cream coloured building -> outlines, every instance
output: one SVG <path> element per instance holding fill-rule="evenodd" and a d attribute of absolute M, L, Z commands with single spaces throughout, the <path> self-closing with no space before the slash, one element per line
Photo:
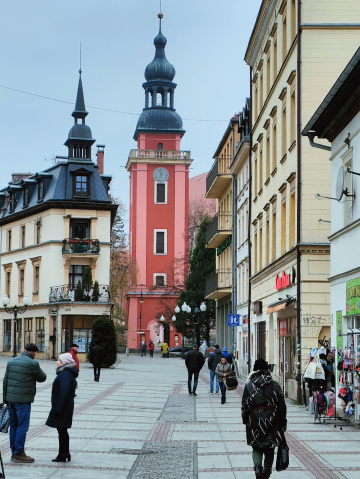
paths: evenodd
<path fill-rule="evenodd" d="M 0 191 L 1 282 L 0 287 L 1 298 L 7 295 L 10 307 L 17 306 L 21 309 L 24 297 L 30 298 L 27 310 L 17 315 L 16 322 L 12 312 L 6 312 L 1 303 L 0 310 L 0 351 L 6 355 L 12 355 L 15 343 L 16 351 L 22 351 L 27 342 L 37 343 L 40 358 L 55 358 L 70 347 L 72 342 L 79 344 L 79 357 L 83 360 L 88 349 L 93 321 L 103 314 L 110 315 L 111 305 L 109 294 L 110 254 L 110 232 L 117 206 L 111 203 L 108 194 L 111 177 L 99 173 L 99 166 L 91 160 L 91 147 L 94 142 L 90 129 L 85 123 L 86 112 L 81 81 L 80 77 L 72 127 L 65 143 L 69 152 L 67 158 L 59 158 L 55 165 L 40 173 L 23 175 L 13 175 L 12 181 Z M 99 295 L 93 287 L 76 289 L 78 283 L 82 284 L 86 265 L 91 268 L 93 282 L 99 283 Z M 103 155 L 102 148 L 98 153 L 99 157 Z"/>
<path fill-rule="evenodd" d="M 250 219 L 251 223 L 252 258 L 250 275 L 252 311 L 251 323 L 252 337 L 252 358 L 262 356 L 275 365 L 273 376 L 281 382 L 289 396 L 300 400 L 301 373 L 309 356 L 310 348 L 319 345 L 318 341 L 324 338 L 330 339 L 330 292 L 328 279 L 330 274 L 329 247 L 329 224 L 318 219 L 330 220 L 330 203 L 315 200 L 315 193 L 330 194 L 330 167 L 326 151 L 313 149 L 300 133 L 314 111 L 314 106 L 319 104 L 358 46 L 360 26 L 360 4 L 356 1 L 302 0 L 263 0 L 244 58 L 251 68 L 252 94 L 251 207 Z"/>

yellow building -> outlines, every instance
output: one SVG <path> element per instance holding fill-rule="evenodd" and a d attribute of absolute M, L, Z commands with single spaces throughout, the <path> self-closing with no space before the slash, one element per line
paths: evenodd
<path fill-rule="evenodd" d="M 216 198 L 216 214 L 208 227 L 206 235 L 207 248 L 216 248 L 216 272 L 206 282 L 206 299 L 216 299 L 216 340 L 221 347 L 225 346 L 230 350 L 234 350 L 234 339 L 233 328 L 227 327 L 227 315 L 235 312 L 232 305 L 233 267 L 232 243 L 233 233 L 232 215 L 233 211 L 233 176 L 230 170 L 236 151 L 236 147 L 240 140 L 239 125 L 238 115 L 234 115 L 231 119 L 214 155 L 214 163 L 207 177 L 206 198 Z"/>
<path fill-rule="evenodd" d="M 301 372 L 308 359 L 311 347 L 318 347 L 320 339 L 330 339 L 329 246 L 329 224 L 318 219 L 330 220 L 330 204 L 328 200 L 316 201 L 315 193 L 330 195 L 330 168 L 327 152 L 309 147 L 308 140 L 301 137 L 301 130 L 358 47 L 360 24 L 360 3 L 356 1 L 314 0 L 270 0 L 263 1 L 246 51 L 245 60 L 251 68 L 252 93 L 251 210 L 251 264 L 250 279 L 252 310 L 251 324 L 252 338 L 252 358 L 263 357 L 275 365 L 273 375 L 284 387 L 290 397 L 300 399 Z"/>

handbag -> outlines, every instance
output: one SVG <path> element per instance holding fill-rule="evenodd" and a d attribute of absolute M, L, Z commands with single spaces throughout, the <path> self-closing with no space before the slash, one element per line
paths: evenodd
<path fill-rule="evenodd" d="M 0 432 L 5 433 L 7 433 L 9 428 L 9 410 L 7 405 L 2 403 L 1 405 L 0 403 Z"/>
<path fill-rule="evenodd" d="M 282 442 L 278 447 L 278 449 L 276 461 L 276 469 L 277 471 L 281 471 L 286 470 L 289 465 L 289 448 L 284 437 Z"/>
<path fill-rule="evenodd" d="M 228 378 L 224 378 L 223 381 L 227 390 L 232 390 L 236 389 L 238 385 L 238 381 L 237 381 L 236 377 L 226 377 Z"/>

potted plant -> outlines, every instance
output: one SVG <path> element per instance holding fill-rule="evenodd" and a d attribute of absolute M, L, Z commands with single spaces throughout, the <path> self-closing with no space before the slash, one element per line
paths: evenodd
<path fill-rule="evenodd" d="M 94 283 L 92 298 L 92 302 L 93 301 L 97 302 L 99 299 L 100 292 L 99 288 L 99 284 L 97 280 Z"/>
<path fill-rule="evenodd" d="M 83 287 L 84 299 L 86 301 L 90 301 L 90 292 L 91 288 L 93 285 L 92 275 L 91 268 L 90 266 L 85 266 L 83 278 L 82 287 Z"/>

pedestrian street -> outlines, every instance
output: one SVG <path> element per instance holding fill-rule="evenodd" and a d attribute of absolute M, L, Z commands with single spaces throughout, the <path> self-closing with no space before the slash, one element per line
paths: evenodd
<path fill-rule="evenodd" d="M 73 427 L 69 430 L 71 462 L 54 463 L 50 460 L 57 456 L 58 446 L 57 431 L 44 425 L 49 412 L 52 382 L 55 376 L 55 361 L 39 361 L 48 376 L 46 382 L 38 385 L 36 398 L 32 406 L 31 423 L 26 442 L 26 453 L 35 458 L 34 464 L 12 464 L 7 434 L 0 434 L 0 444 L 7 479 L 88 478 L 142 478 L 201 479 L 254 478 L 251 449 L 246 443 L 244 427 L 241 420 L 241 380 L 237 391 L 228 391 L 226 404 L 220 405 L 220 394 L 209 394 L 209 373 L 206 362 L 200 374 L 197 396 L 189 396 L 187 388 L 187 372 L 182 358 L 161 358 L 157 351 L 152 359 L 135 355 L 120 355 L 115 367 L 101 370 L 100 382 L 94 382 L 91 364 L 81 364 L 74 414 Z M 360 473 L 360 430 L 342 423 L 314 424 L 313 416 L 304 408 L 287 400 L 288 414 L 287 440 L 290 448 L 290 466 L 285 472 L 273 471 L 272 478 L 299 479 L 319 477 L 357 479 Z M 0 356 L 0 369 L 3 377 L 8 358 Z"/>

